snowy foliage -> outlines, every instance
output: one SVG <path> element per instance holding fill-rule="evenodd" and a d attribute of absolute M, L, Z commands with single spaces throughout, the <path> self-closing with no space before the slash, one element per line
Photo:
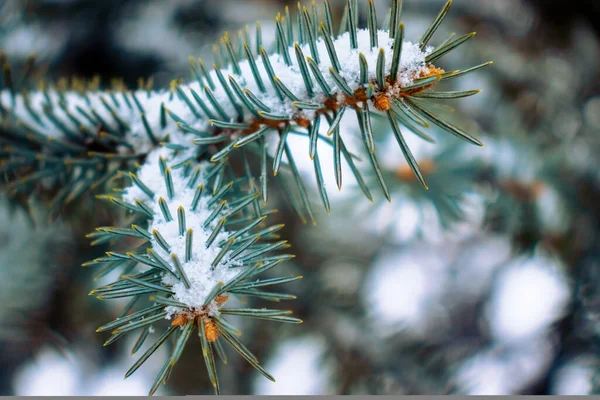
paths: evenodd
<path fill-rule="evenodd" d="M 153 394 L 167 381 L 192 332 L 197 329 L 209 378 L 216 393 L 220 392 L 214 355 L 227 362 L 221 343 L 226 342 L 267 379 L 275 380 L 237 337 L 241 334 L 225 317 L 238 316 L 296 324 L 302 322 L 287 310 L 226 307 L 229 297 L 253 297 L 277 302 L 294 299 L 294 295 L 264 290 L 302 278 L 298 276 L 267 278 L 260 276 L 294 256 L 275 253 L 290 246 L 276 234 L 283 225 L 265 226 L 264 222 L 270 211 L 263 209 L 258 197 L 267 203 L 267 164 L 272 164 L 272 176 L 277 176 L 281 166 L 293 179 L 279 179 L 292 205 L 303 220 L 315 222 L 310 200 L 287 139 L 289 133 L 309 136 L 309 153 L 322 202 L 328 212 L 330 207 L 317 150 L 317 142 L 332 145 L 336 187 L 342 188 L 342 156 L 367 198 L 372 198 L 356 164 L 360 157 L 347 151 L 339 129 L 346 110 L 354 111 L 359 129 L 349 133 L 360 136 L 373 172 L 371 181 L 379 185 L 388 201 L 391 197 L 376 156 L 372 120 L 382 116 L 391 126 L 388 136 L 397 142 L 417 183 L 428 186 L 401 132 L 400 124 L 432 142 L 429 135 L 411 127 L 415 124 L 429 129 L 430 123 L 471 144 L 482 145 L 480 141 L 436 115 L 429 107 L 432 100 L 470 97 L 479 91 L 439 92 L 434 90 L 440 81 L 458 77 L 490 64 L 447 72 L 433 64 L 474 35 L 468 34 L 433 47 L 428 44 L 453 2 L 449 0 L 419 41 L 404 41 L 404 26 L 401 22 L 401 2 L 394 2 L 386 29 L 379 29 L 373 3 L 369 3 L 369 29 L 359 28 L 356 2 L 350 0 L 340 35 L 334 35 L 329 6 L 325 1 L 326 23 L 319 23 L 316 7 L 311 17 L 305 9 L 300 11 L 297 26 L 290 17 L 277 16 L 277 51 L 269 54 L 263 46 L 259 24 L 254 44 L 250 39 L 234 44 L 227 33 L 220 43 L 213 70 L 201 60 L 191 57 L 192 81 L 172 81 L 169 89 L 153 90 L 150 84 L 133 92 L 116 80 L 110 89 L 101 89 L 99 81 L 49 84 L 42 82 L 37 90 L 14 86 L 9 78 L 0 94 L 0 118 L 11 131 L 1 142 L 20 147 L 7 153 L 6 177 L 13 192 L 34 196 L 41 186 L 54 194 L 54 209 L 91 189 L 110 187 L 110 193 L 98 197 L 127 211 L 119 226 L 105 226 L 88 235 L 93 244 L 119 244 L 119 249 L 85 264 L 101 266 L 101 276 L 122 269 L 121 277 L 90 292 L 101 299 L 132 298 L 121 315 L 97 330 L 112 333 L 105 346 L 134 330 L 141 333 L 131 353 L 136 353 L 159 324 L 169 323 L 163 334 L 128 370 L 129 377 L 172 335 L 178 336 L 149 393 Z M 261 174 L 257 183 L 247 156 L 258 156 Z M 228 160 L 235 156 L 241 162 L 243 173 Z M 324 392 L 325 381 L 309 391 Z M 312 369 L 317 360 L 307 360 L 306 369 Z M 114 180 L 124 185 L 117 188 L 110 185 Z"/>

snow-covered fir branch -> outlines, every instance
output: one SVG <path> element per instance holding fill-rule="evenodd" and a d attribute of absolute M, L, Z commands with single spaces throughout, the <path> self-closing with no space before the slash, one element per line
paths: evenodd
<path fill-rule="evenodd" d="M 264 290 L 302 278 L 297 276 L 263 279 L 262 274 L 290 259 L 291 255 L 273 253 L 288 248 L 287 241 L 268 241 L 275 238 L 282 225 L 264 226 L 268 213 L 258 208 L 256 192 L 242 195 L 232 183 L 220 185 L 215 178 L 219 170 L 208 162 L 190 164 L 190 152 L 174 151 L 164 147 L 151 152 L 137 174 L 130 173 L 131 186 L 126 187 L 120 199 L 107 195 L 106 199 L 130 212 L 134 223 L 129 227 L 101 227 L 88 236 L 97 244 L 128 237 L 142 243 L 135 248 L 124 252 L 108 252 L 106 256 L 86 263 L 108 269 L 124 268 L 127 272 L 118 280 L 96 289 L 91 293 L 102 299 L 129 297 L 136 301 L 151 295 L 147 306 L 131 314 L 122 316 L 98 329 L 114 333 L 107 344 L 134 330 L 142 330 L 136 351 L 155 325 L 166 319 L 170 321 L 170 326 L 163 335 L 164 339 L 181 329 L 174 349 L 157 380 L 158 384 L 163 383 L 194 329 L 198 330 L 209 375 L 217 394 L 219 390 L 212 348 L 219 357 L 225 357 L 221 345 L 222 341 L 228 343 L 267 378 L 274 380 L 259 364 L 257 359 L 237 338 L 240 332 L 225 319 L 228 314 L 291 323 L 301 323 L 299 319 L 289 316 L 290 310 L 224 308 L 231 296 L 248 296 L 277 301 L 292 299 L 296 296 Z M 153 346 L 131 367 L 126 376 L 130 375 L 157 349 Z M 159 387 L 151 388 L 151 394 Z"/>
<path fill-rule="evenodd" d="M 0 99 L 3 109 L 8 110 L 10 116 L 27 128 L 56 139 L 73 139 L 82 129 L 94 133 L 100 124 L 105 131 L 124 131 L 124 141 L 141 153 L 150 149 L 169 133 L 173 143 L 190 145 L 191 140 L 185 140 L 181 134 L 201 132 L 212 135 L 226 129 L 235 137 L 273 124 L 278 125 L 291 121 L 301 122 L 314 120 L 317 110 L 325 107 L 325 102 L 331 98 L 342 107 L 350 101 L 343 89 L 349 89 L 353 93 L 365 86 L 361 81 L 361 58 L 371 67 L 367 73 L 367 82 L 373 82 L 373 99 L 379 91 L 399 95 L 403 87 L 411 86 L 415 80 L 431 75 L 431 67 L 424 61 L 433 48 L 421 50 L 418 44 L 403 42 L 401 59 L 394 86 L 387 88 L 376 88 L 378 58 L 384 57 L 385 75 L 389 77 L 393 62 L 394 40 L 387 31 L 377 31 L 379 48 L 370 46 L 368 29 L 357 30 L 357 49 L 351 48 L 349 32 L 330 40 L 336 52 L 336 68 L 343 81 L 336 80 L 326 41 L 322 38 L 316 41 L 317 56 L 312 59 L 309 44 L 287 48 L 288 66 L 285 56 L 275 53 L 265 58 L 253 53 L 252 60 L 246 59 L 221 68 L 216 67 L 208 71 L 194 59 L 191 66 L 199 80 L 175 86 L 168 90 L 107 91 L 91 90 L 60 90 L 55 87 L 29 93 L 15 94 L 5 88 Z M 309 91 L 304 82 L 302 69 L 316 64 Z M 245 127 L 219 128 L 219 124 L 243 124 Z M 317 64 L 307 63 L 306 59 L 321 61 Z M 320 77 L 325 78 L 320 85 L 315 81 Z M 271 77 L 276 77 L 279 84 L 272 83 Z"/>
<path fill-rule="evenodd" d="M 308 137 L 307 155 L 313 160 L 316 180 L 325 209 L 330 209 L 317 151 L 319 142 L 333 146 L 336 186 L 342 188 L 341 159 L 346 161 L 367 197 L 371 198 L 357 165 L 359 159 L 345 147 L 339 123 L 349 109 L 356 114 L 359 132 L 378 185 L 388 200 L 390 195 L 377 159 L 371 119 L 375 114 L 385 117 L 412 172 L 425 187 L 426 181 L 405 141 L 400 126 L 408 127 L 426 140 L 434 141 L 424 130 L 434 125 L 472 144 L 481 145 L 478 140 L 436 115 L 429 107 L 429 102 L 472 96 L 479 91 L 436 91 L 440 82 L 460 77 L 487 65 L 447 72 L 436 65 L 442 57 L 474 36 L 450 37 L 434 48 L 429 42 L 451 6 L 450 0 L 418 41 L 406 41 L 401 17 L 402 1 L 394 1 L 385 29 L 379 29 L 373 2 L 369 1 L 368 29 L 359 28 L 357 1 L 349 0 L 340 35 L 334 33 L 328 1 L 324 1 L 325 21 L 319 22 L 316 11 L 299 10 L 297 24 L 288 14 L 277 16 L 276 52 L 267 53 L 258 24 L 254 42 L 249 39 L 234 44 L 227 33 L 216 51 L 214 69 L 201 60 L 191 58 L 192 82 L 173 81 L 168 89 L 154 90 L 149 86 L 132 92 L 117 82 L 112 89 L 100 90 L 97 81 L 51 85 L 43 84 L 37 91 L 6 78 L 0 96 L 0 118 L 7 132 L 0 137 L 2 172 L 14 194 L 38 194 L 40 187 L 54 189 L 53 202 L 58 206 L 118 176 L 129 180 L 126 187 L 102 198 L 128 211 L 131 220 L 126 227 L 101 227 L 89 236 L 95 245 L 123 240 L 138 244 L 127 251 L 115 251 L 86 264 L 100 266 L 102 275 L 120 269 L 123 277 L 92 292 L 101 299 L 132 298 L 121 316 L 98 329 L 112 332 L 107 345 L 135 330 L 141 333 L 132 352 L 137 352 L 148 337 L 153 325 L 169 320 L 171 325 L 126 373 L 129 377 L 172 335 L 177 334 L 173 348 L 150 392 L 166 382 L 193 330 L 198 330 L 210 379 L 218 394 L 219 390 L 214 355 L 226 359 L 220 343 L 226 342 L 268 379 L 273 379 L 260 365 L 258 360 L 237 338 L 239 331 L 225 319 L 227 314 L 295 324 L 301 322 L 286 310 L 226 308 L 230 296 L 246 296 L 275 301 L 294 299 L 292 295 L 263 290 L 296 280 L 297 276 L 264 279 L 260 276 L 293 256 L 274 253 L 290 245 L 277 239 L 281 225 L 264 226 L 267 211 L 262 210 L 258 197 L 267 202 L 267 171 L 276 176 L 282 165 L 291 171 L 298 197 L 290 201 L 298 212 L 314 220 L 309 199 L 287 140 L 289 133 Z M 260 167 L 260 189 L 246 159 L 246 153 L 258 156 Z M 237 177 L 227 160 L 234 156 L 241 158 L 245 173 Z"/>
<path fill-rule="evenodd" d="M 161 143 L 168 142 L 173 149 L 211 144 L 211 161 L 221 161 L 238 148 L 249 145 L 261 147 L 260 153 L 270 143 L 279 142 L 270 152 L 273 173 L 277 175 L 284 153 L 290 158 L 285 145 L 288 134 L 302 131 L 310 138 L 308 151 L 311 159 L 317 158 L 317 144 L 324 140 L 334 140 L 337 188 L 342 187 L 341 158 L 351 164 L 339 130 L 339 123 L 348 108 L 357 114 L 361 134 L 383 193 L 389 200 L 389 193 L 379 169 L 371 125 L 372 114 L 385 114 L 409 166 L 425 187 L 425 179 L 403 137 L 400 126 L 429 128 L 431 123 L 473 144 L 482 145 L 478 140 L 439 117 L 426 106 L 433 99 L 451 99 L 470 96 L 479 91 L 439 92 L 433 90 L 442 81 L 456 78 L 490 64 L 448 72 L 435 65 L 443 56 L 471 38 L 474 34 L 467 34 L 457 39 L 449 38 L 435 48 L 429 45 L 430 39 L 450 8 L 450 0 L 418 42 L 405 41 L 400 6 L 394 5 L 388 30 L 379 30 L 374 8 L 369 8 L 369 29 L 358 28 L 356 10 L 349 12 L 344 20 L 346 31 L 337 36 L 333 33 L 329 5 L 325 3 L 326 22 L 320 23 L 305 11 L 297 24 L 279 14 L 277 21 L 276 52 L 269 55 L 262 44 L 260 24 L 253 44 L 250 38 L 235 45 L 226 33 L 213 69 L 201 60 L 191 59 L 193 81 L 186 84 L 173 81 L 169 90 L 147 90 L 129 91 L 118 85 L 108 91 L 87 90 L 84 83 L 76 82 L 74 90 L 51 88 L 39 91 L 18 93 L 12 85 L 1 93 L 0 102 L 4 122 L 17 128 L 29 140 L 72 158 L 83 158 L 98 162 L 140 158 Z M 322 180 L 317 170 L 316 174 L 326 208 L 328 201 Z M 267 200 L 266 177 L 263 171 L 263 200 Z M 11 177 L 23 179 L 18 169 L 13 168 Z M 361 181 L 360 172 L 352 167 L 356 180 Z M 39 177 L 34 174 L 25 178 L 28 182 Z M 274 140 L 262 140 L 267 136 L 279 138 Z M 304 207 L 313 218 L 304 199 Z M 21 166 L 18 154 L 15 165 Z"/>

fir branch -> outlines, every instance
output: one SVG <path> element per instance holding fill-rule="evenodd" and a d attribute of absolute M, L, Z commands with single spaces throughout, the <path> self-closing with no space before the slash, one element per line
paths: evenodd
<path fill-rule="evenodd" d="M 479 141 L 441 118 L 418 100 L 463 97 L 457 94 L 434 94 L 430 91 L 443 79 L 456 77 L 474 69 L 447 73 L 431 63 L 465 42 L 471 33 L 435 49 L 427 45 L 451 6 L 449 1 L 417 44 L 405 41 L 400 6 L 395 4 L 389 31 L 379 30 L 374 7 L 368 7 L 368 30 L 357 27 L 358 7 L 351 6 L 343 33 L 335 37 L 331 36 L 331 22 L 322 25 L 305 10 L 300 10 L 298 26 L 281 14 L 277 18 L 278 51 L 270 56 L 259 44 L 264 42 L 259 26 L 255 35 L 260 54 L 252 54 L 252 43 L 242 43 L 246 51 L 236 54 L 232 37 L 224 36 L 224 59 L 209 72 L 202 60 L 191 59 L 194 80 L 186 85 L 173 81 L 170 90 L 148 91 L 128 91 L 121 85 L 110 91 L 99 91 L 78 82 L 69 89 L 44 86 L 38 91 L 17 93 L 11 88 L 3 90 L 0 97 L 3 122 L 9 126 L 19 149 L 31 151 L 33 158 L 8 150 L 9 178 L 11 188 L 16 191 L 39 184 L 46 174 L 36 175 L 36 171 L 54 169 L 49 175 L 60 176 L 67 168 L 59 163 L 41 163 L 34 157 L 49 150 L 58 158 L 69 157 L 90 162 L 86 167 L 79 165 L 75 174 L 78 183 L 101 164 L 106 170 L 111 162 L 142 161 L 142 156 L 163 142 L 180 149 L 196 145 L 216 144 L 210 150 L 213 162 L 221 162 L 240 146 L 249 146 L 263 153 L 268 141 L 255 141 L 260 136 L 279 136 L 286 141 L 289 129 L 313 131 L 318 116 L 340 116 L 347 108 L 363 115 L 365 127 L 370 125 L 371 114 L 387 113 L 392 127 L 403 123 L 391 110 L 393 104 L 411 104 L 412 111 L 451 133 L 480 146 Z M 378 164 L 368 128 L 364 136 L 374 167 Z M 295 30 L 303 33 L 296 43 L 291 33 Z M 102 146 L 102 152 L 88 152 L 96 146 Z M 277 174 L 279 163 L 275 162 L 272 173 Z M 313 160 L 316 144 L 310 144 Z M 267 176 L 263 175 L 263 186 L 267 184 Z M 320 171 L 318 167 L 315 171 L 318 182 Z M 311 214 L 304 204 L 304 213 Z M 66 198 L 74 189 L 62 195 Z"/>
<path fill-rule="evenodd" d="M 273 252 L 287 247 L 286 242 L 267 243 L 259 239 L 282 229 L 280 225 L 269 227 L 264 225 L 265 217 L 258 214 L 252 203 L 257 195 L 253 193 L 244 197 L 236 197 L 232 182 L 218 189 L 214 170 L 219 167 L 206 162 L 201 164 L 199 177 L 191 175 L 189 171 L 174 168 L 181 160 L 189 157 L 188 153 L 161 148 L 149 154 L 147 161 L 139 170 L 133 183 L 123 191 L 121 199 L 114 199 L 113 204 L 141 217 L 146 228 L 135 225 L 130 228 L 105 227 L 97 229 L 99 234 L 115 236 L 133 236 L 145 242 L 146 254 L 134 251 L 123 253 L 108 252 L 106 257 L 94 260 L 87 265 L 97 264 L 121 266 L 124 261 L 138 262 L 144 271 L 135 275 L 126 275 L 117 281 L 96 289 L 91 293 L 101 299 L 109 299 L 126 297 L 143 298 L 151 297 L 154 305 L 119 318 L 100 327 L 98 331 L 112 331 L 111 344 L 126 333 L 141 330 L 140 337 L 145 337 L 147 328 L 169 318 L 171 327 L 183 327 L 165 368 L 170 369 L 177 362 L 192 330 L 197 327 L 203 344 L 204 355 L 215 390 L 220 392 L 211 353 L 207 349 L 223 337 L 247 358 L 250 353 L 223 330 L 226 314 L 239 315 L 281 322 L 296 323 L 302 322 L 283 310 L 274 314 L 258 314 L 252 310 L 227 310 L 222 308 L 230 296 L 255 296 L 254 288 L 284 284 L 300 278 L 291 277 L 256 280 L 257 276 L 291 256 L 285 255 L 273 256 Z M 254 221 L 239 230 L 231 230 L 224 222 L 247 215 Z M 151 215 L 133 207 L 136 201 L 142 201 L 150 207 Z M 168 372 L 158 376 L 150 394 L 168 378 Z M 142 356 L 142 363 L 161 345 Z M 264 373 L 256 360 L 250 360 L 252 365 Z M 269 257 L 279 260 L 267 268 Z M 205 188 L 198 197 L 196 186 Z M 296 296 L 278 295 L 282 299 Z M 95 240 L 103 236 L 91 234 Z M 132 368 L 137 369 L 141 363 L 136 363 Z"/>
<path fill-rule="evenodd" d="M 238 331 L 224 318 L 228 314 L 289 323 L 302 322 L 285 311 L 222 308 L 230 296 L 250 296 L 277 301 L 295 298 L 291 295 L 264 291 L 264 287 L 288 283 L 300 277 L 255 279 L 293 255 L 272 253 L 289 247 L 286 241 L 266 242 L 281 226 L 264 226 L 265 211 L 259 208 L 258 196 L 268 200 L 268 175 L 277 175 L 286 190 L 299 214 L 314 223 L 313 208 L 288 140 L 291 133 L 307 136 L 307 155 L 312 159 L 320 197 L 327 211 L 331 208 L 318 155 L 318 142 L 333 146 L 337 186 L 342 188 L 342 158 L 348 163 L 364 194 L 372 200 L 371 193 L 342 137 L 340 121 L 351 111 L 358 117 L 360 134 L 371 169 L 386 198 L 391 198 L 384 172 L 378 163 L 372 120 L 383 115 L 411 168 L 423 185 L 428 172 L 419 167 L 403 137 L 400 125 L 428 129 L 430 123 L 476 145 L 479 141 L 434 113 L 429 102 L 463 97 L 476 93 L 435 91 L 441 81 L 465 75 L 481 67 L 448 73 L 433 64 L 474 36 L 469 34 L 435 48 L 427 46 L 449 9 L 450 0 L 418 43 L 403 40 L 402 2 L 393 1 L 389 30 L 381 30 L 372 3 L 368 9 L 368 29 L 360 28 L 357 1 L 348 1 L 339 36 L 334 36 L 330 6 L 325 2 L 326 22 L 319 23 L 316 9 L 299 8 L 296 22 L 287 13 L 276 16 L 277 52 L 268 55 L 258 23 L 253 44 L 247 35 L 239 36 L 244 43 L 235 43 L 228 33 L 216 47 L 214 68 L 209 71 L 202 60 L 191 59 L 192 82 L 173 81 L 168 90 L 151 90 L 151 84 L 133 92 L 118 84 L 110 90 L 99 90 L 98 81 L 55 85 L 42 84 L 37 91 L 22 85 L 15 89 L 9 67 L 4 66 L 6 87 L 0 92 L 0 116 L 3 126 L 0 155 L 3 180 L 16 196 L 28 196 L 50 186 L 55 192 L 52 203 L 56 208 L 117 176 L 126 178 L 125 188 L 100 197 L 131 215 L 132 225 L 125 227 L 102 227 L 89 235 L 95 245 L 128 236 L 142 244 L 124 253 L 111 252 L 84 265 L 100 265 L 99 277 L 124 267 L 122 279 L 92 291 L 100 299 L 151 297 L 154 304 L 102 326 L 100 330 L 113 330 L 107 345 L 135 330 L 141 331 L 133 350 L 141 348 L 151 326 L 169 318 L 171 325 L 127 372 L 128 377 L 178 330 L 174 348 L 157 377 L 150 393 L 166 382 L 194 329 L 198 328 L 204 358 L 213 388 L 219 392 L 213 349 L 222 356 L 219 340 L 225 340 L 258 371 L 273 381 L 254 356 L 237 338 Z M 261 168 L 259 193 L 245 155 L 258 154 Z M 236 176 L 229 160 L 236 156 L 244 160 L 244 175 Z M 284 167 L 292 173 L 291 181 L 277 174 Z M 132 276 L 137 266 L 144 270 Z M 431 140 L 427 133 L 420 134 L 424 139 Z"/>

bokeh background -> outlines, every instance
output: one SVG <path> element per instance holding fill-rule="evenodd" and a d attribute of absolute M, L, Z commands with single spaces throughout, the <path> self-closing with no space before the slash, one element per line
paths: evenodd
<path fill-rule="evenodd" d="M 287 287 L 299 297 L 288 305 L 305 322 L 298 326 L 248 321 L 243 326 L 244 340 L 278 382 L 268 382 L 232 352 L 229 366 L 218 368 L 224 394 L 588 394 L 598 390 L 600 315 L 600 3 L 594 0 L 457 0 L 435 39 L 441 41 L 449 34 L 477 31 L 477 37 L 444 60 L 442 67 L 450 71 L 493 60 L 495 65 L 452 83 L 459 90 L 483 88 L 480 95 L 453 103 L 452 119 L 483 139 L 485 148 L 472 148 L 440 132 L 437 146 L 409 138 L 414 152 L 426 172 L 431 189 L 426 193 L 412 178 L 388 128 L 376 125 L 378 150 L 394 198 L 389 204 L 377 195 L 371 204 L 348 179 L 342 192 L 332 197 L 332 215 L 319 215 L 317 226 L 303 225 L 281 197 L 271 196 L 297 258 L 281 267 L 305 277 Z M 134 359 L 129 356 L 130 341 L 102 347 L 105 338 L 94 329 L 117 316 L 123 303 L 99 301 L 87 294 L 96 285 L 93 270 L 79 266 L 107 249 L 90 247 L 84 235 L 116 218 L 91 196 L 50 224 L 45 207 L 32 203 L 33 226 L 29 216 L 8 204 L 2 191 L 0 198 L 0 395 L 145 395 L 167 354 L 158 351 L 142 369 L 125 381 L 122 376 Z M 46 78 L 100 75 L 104 83 L 117 76 L 134 88 L 139 77 L 153 77 L 156 86 L 166 85 L 173 77 L 189 78 L 188 55 L 211 59 L 211 45 L 226 31 L 236 32 L 260 18 L 266 38 L 274 34 L 274 16 L 293 1 L 255 0 L 0 0 L 0 47 L 14 66 L 23 65 L 33 52 L 46 67 Z M 162 394 L 211 394 L 198 344 L 191 340 Z M 443 4 L 443 0 L 405 0 L 404 15 L 408 39 L 416 40 Z M 344 135 L 359 137 L 355 120 L 343 120 Z M 375 1 L 381 18 L 389 6 L 389 0 Z M 307 162 L 299 167 L 312 180 L 312 163 L 303 157 Z M 331 0 L 339 16 L 345 2 Z M 327 181 L 331 193 L 336 183 Z"/>

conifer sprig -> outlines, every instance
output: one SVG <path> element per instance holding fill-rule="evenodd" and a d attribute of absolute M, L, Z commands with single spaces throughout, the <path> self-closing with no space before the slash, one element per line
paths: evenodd
<path fill-rule="evenodd" d="M 322 22 L 315 2 L 310 8 L 299 6 L 295 17 L 287 10 L 276 18 L 275 53 L 266 51 L 259 23 L 252 42 L 248 35 L 226 35 L 214 48 L 215 59 L 212 70 L 203 60 L 190 58 L 192 81 L 187 84 L 175 79 L 167 90 L 153 90 L 150 81 L 131 91 L 116 81 L 111 89 L 100 90 L 98 81 L 45 84 L 31 91 L 31 72 L 27 68 L 19 85 L 15 85 L 10 68 L 4 58 L 0 105 L 2 128 L 0 156 L 2 179 L 16 196 L 26 197 L 50 189 L 55 209 L 118 176 L 126 188 L 98 197 L 128 212 L 128 226 L 101 227 L 89 235 L 94 245 L 110 242 L 134 243 L 125 251 L 114 251 L 85 265 L 99 265 L 98 278 L 118 269 L 122 278 L 91 292 L 101 299 L 132 298 L 120 317 L 98 329 L 113 332 L 106 345 L 135 330 L 140 332 L 132 353 L 142 350 L 153 326 L 170 319 L 170 325 L 126 374 L 131 376 L 160 346 L 172 341 L 172 352 L 156 379 L 151 394 L 166 382 L 194 329 L 199 332 L 203 355 L 213 387 L 219 393 L 215 354 L 225 361 L 222 343 L 227 342 L 266 378 L 273 379 L 260 365 L 258 360 L 237 338 L 239 332 L 226 320 L 227 314 L 296 324 L 300 321 L 282 310 L 225 308 L 230 296 L 249 296 L 272 301 L 294 299 L 291 295 L 267 291 L 268 287 L 288 283 L 301 277 L 261 278 L 262 274 L 294 256 L 274 253 L 290 246 L 277 238 L 280 227 L 263 225 L 268 212 L 261 209 L 260 198 L 267 202 L 269 178 L 276 176 L 301 218 L 314 222 L 313 206 L 289 142 L 290 134 L 307 137 L 307 155 L 313 162 L 320 198 L 327 212 L 331 208 L 318 151 L 332 151 L 337 188 L 342 189 L 342 162 L 347 163 L 366 198 L 373 199 L 368 183 L 360 171 L 358 157 L 347 149 L 348 132 L 341 130 L 341 119 L 354 112 L 374 180 L 389 201 L 390 191 L 377 157 L 373 118 L 386 120 L 413 174 L 425 188 L 427 173 L 422 172 L 404 138 L 406 127 L 427 141 L 433 141 L 427 130 L 433 125 L 475 145 L 480 141 L 434 113 L 432 103 L 475 95 L 477 90 L 458 92 L 439 90 L 437 86 L 490 64 L 448 72 L 437 66 L 444 56 L 473 37 L 473 33 L 445 41 L 436 48 L 429 45 L 453 2 L 449 0 L 418 42 L 406 41 L 401 2 L 394 0 L 386 23 L 380 24 L 372 1 L 365 2 L 367 27 L 359 27 L 359 1 L 348 0 L 338 34 L 333 32 L 333 19 L 328 2 L 324 2 Z M 229 160 L 239 156 L 244 172 L 232 168 Z M 260 173 L 253 171 L 253 157 L 260 165 Z"/>
<path fill-rule="evenodd" d="M 177 166 L 189 156 L 182 152 L 159 149 L 149 155 L 148 160 L 136 175 L 130 174 L 132 185 L 122 191 L 122 197 L 104 196 L 108 200 L 133 215 L 130 227 L 101 227 L 89 236 L 95 244 L 128 238 L 136 244 L 130 251 L 108 252 L 105 256 L 84 264 L 100 266 L 99 277 L 119 268 L 122 272 L 121 279 L 95 289 L 91 293 L 100 299 L 131 298 L 131 304 L 120 317 L 98 328 L 98 332 L 112 332 L 106 346 L 133 331 L 140 332 L 131 353 L 137 353 L 144 345 L 153 326 L 170 323 L 163 335 L 136 361 L 126 375 L 131 375 L 160 347 L 172 338 L 172 351 L 149 393 L 153 394 L 167 380 L 172 368 L 179 358 L 193 331 L 198 331 L 209 376 L 216 393 L 220 392 L 214 354 L 226 362 L 222 342 L 228 343 L 255 368 L 269 379 L 274 380 L 260 365 L 257 359 L 238 339 L 239 333 L 227 320 L 227 315 L 233 315 L 285 323 L 299 323 L 303 321 L 290 316 L 291 311 L 229 308 L 224 306 L 231 296 L 244 296 L 277 302 L 296 298 L 292 295 L 271 291 L 272 288 L 302 278 L 297 276 L 264 279 L 263 275 L 293 256 L 275 253 L 289 247 L 286 241 L 277 240 L 282 225 L 265 226 L 267 215 L 256 205 L 257 193 L 232 196 L 237 190 L 233 182 L 219 186 L 217 166 L 204 162 L 195 170 Z"/>
<path fill-rule="evenodd" d="M 416 176 L 427 187 L 419 168 L 403 139 L 405 129 L 420 124 L 421 131 L 433 125 L 473 144 L 482 145 L 477 139 L 437 115 L 429 105 L 431 101 L 454 99 L 474 95 L 478 91 L 452 92 L 436 90 L 441 82 L 459 77 L 490 64 L 448 72 L 436 66 L 444 56 L 473 37 L 474 33 L 445 41 L 436 48 L 428 46 L 453 2 L 449 0 L 416 44 L 405 41 L 401 1 L 394 1 L 385 25 L 379 23 L 373 5 L 367 7 L 367 29 L 358 26 L 360 8 L 357 0 L 349 0 L 339 34 L 332 33 L 332 18 L 328 4 L 324 3 L 324 21 L 319 21 L 317 8 L 298 8 L 298 18 L 291 17 L 289 11 L 277 17 L 276 53 L 269 55 L 263 46 L 264 41 L 259 23 L 252 44 L 248 35 L 239 35 L 239 44 L 227 33 L 217 46 L 215 65 L 212 71 L 203 60 L 190 58 L 193 81 L 188 84 L 173 81 L 169 91 L 152 91 L 149 84 L 131 92 L 116 82 L 112 90 L 98 91 L 97 81 L 87 87 L 80 81 L 73 82 L 70 89 L 64 84 L 53 87 L 46 85 L 40 91 L 20 92 L 27 84 L 16 89 L 8 75 L 0 100 L 3 122 L 11 127 L 11 143 L 18 142 L 17 147 L 8 147 L 2 154 L 5 174 L 13 191 L 33 190 L 49 177 L 65 177 L 59 183 L 74 186 L 64 189 L 55 200 L 56 205 L 82 190 L 81 181 L 100 180 L 115 169 L 108 168 L 115 162 L 143 161 L 143 154 L 162 143 L 180 149 L 196 145 L 210 145 L 211 161 L 221 162 L 243 148 L 250 154 L 266 155 L 267 160 L 261 171 L 262 199 L 267 200 L 269 175 L 277 175 L 279 168 L 290 166 L 299 197 L 293 201 L 310 220 L 313 214 L 309 204 L 302 194 L 306 192 L 305 183 L 294 174 L 292 155 L 284 150 L 289 133 L 301 133 L 309 137 L 309 155 L 314 161 L 321 138 L 320 130 L 333 134 L 333 146 L 337 185 L 342 187 L 341 162 L 348 163 L 358 182 L 364 181 L 348 154 L 343 153 L 345 133 L 335 129 L 347 109 L 353 111 L 359 119 L 363 140 L 370 153 L 370 165 L 380 175 L 370 121 L 376 114 L 386 118 L 396 135 L 401 150 Z M 326 209 L 328 204 L 319 161 L 315 163 L 315 175 Z M 59 159 L 74 159 L 67 167 L 51 158 L 48 153 Z M 386 183 L 382 180 L 379 185 L 387 198 Z M 270 137 L 281 143 L 272 147 Z M 96 176 L 98 169 L 105 173 Z"/>

